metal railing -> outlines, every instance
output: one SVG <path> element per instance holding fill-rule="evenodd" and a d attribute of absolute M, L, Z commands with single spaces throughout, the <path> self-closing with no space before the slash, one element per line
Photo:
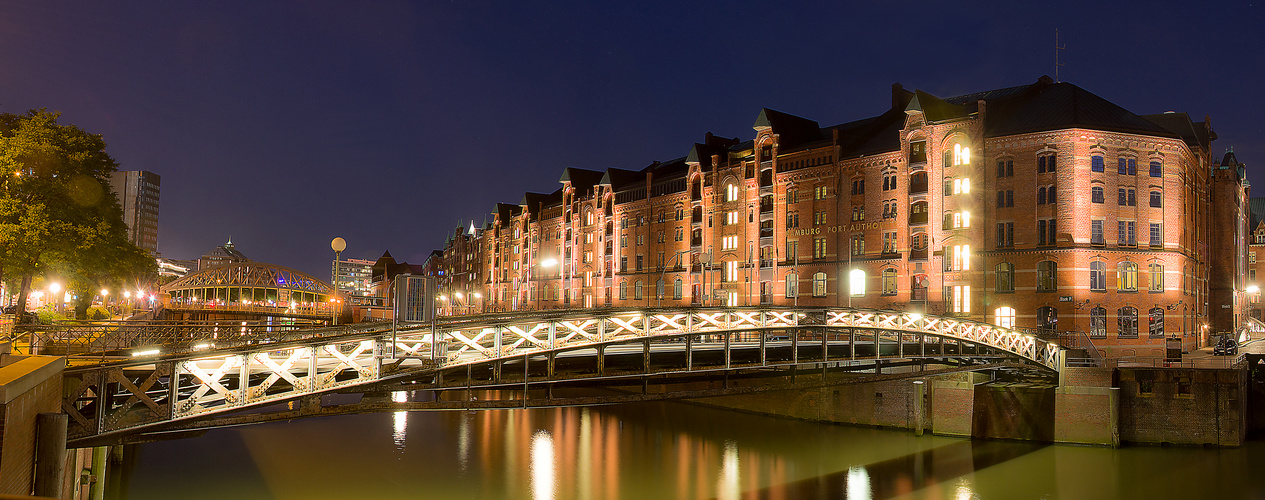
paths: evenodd
<path fill-rule="evenodd" d="M 301 338 L 341 335 L 382 328 L 380 323 L 363 323 L 333 327 L 313 328 L 313 324 L 293 323 L 285 324 L 243 321 L 172 322 L 105 321 L 101 322 L 66 322 L 49 325 L 19 325 L 14 327 L 12 336 L 26 341 L 32 354 L 70 355 L 92 357 L 124 354 L 133 349 L 161 347 L 165 353 L 188 352 L 210 348 L 221 348 L 286 341 Z"/>

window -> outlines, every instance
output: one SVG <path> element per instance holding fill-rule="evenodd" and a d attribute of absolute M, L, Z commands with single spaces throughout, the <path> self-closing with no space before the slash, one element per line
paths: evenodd
<path fill-rule="evenodd" d="M 813 285 L 813 297 L 826 297 L 826 287 L 827 275 L 823 272 L 818 272 L 813 275 L 812 281 Z"/>
<path fill-rule="evenodd" d="M 635 299 L 639 300 L 643 298 L 644 296 L 643 283 L 639 280 L 635 282 L 634 290 L 635 288 Z"/>
<path fill-rule="evenodd" d="M 1153 247 L 1163 247 L 1162 230 L 1162 225 L 1159 223 L 1149 223 L 1149 244 Z"/>
<path fill-rule="evenodd" d="M 1106 337 L 1106 309 L 1100 306 L 1097 306 L 1091 310 L 1090 315 L 1091 322 L 1089 335 L 1092 337 Z"/>
<path fill-rule="evenodd" d="M 952 288 L 952 313 L 971 313 L 971 287 L 968 285 L 954 285 Z"/>
<path fill-rule="evenodd" d="M 865 248 L 864 235 L 853 235 L 851 238 L 851 249 L 852 255 L 861 255 L 865 253 Z"/>
<path fill-rule="evenodd" d="M 851 296 L 865 296 L 866 280 L 866 276 L 864 271 L 860 269 L 854 269 L 849 272 L 849 288 Z M 824 277 L 824 273 L 821 273 Z"/>
<path fill-rule="evenodd" d="M 798 240 L 786 240 L 786 258 L 788 262 L 793 262 L 797 261 L 798 257 Z"/>
<path fill-rule="evenodd" d="M 956 271 L 963 271 L 970 270 L 970 245 L 956 245 L 952 247 L 952 259 L 951 270 Z"/>
<path fill-rule="evenodd" d="M 788 206 L 792 204 L 797 203 L 797 189 L 786 189 L 786 202 Z"/>
<path fill-rule="evenodd" d="M 1136 246 L 1135 221 L 1118 221 L 1118 245 L 1123 246 Z"/>
<path fill-rule="evenodd" d="M 826 238 L 814 238 L 813 243 L 814 243 L 813 256 L 814 259 L 821 259 L 826 257 Z"/>
<path fill-rule="evenodd" d="M 627 264 L 628 258 L 627 256 L 623 256 L 621 257 L 620 258 L 620 272 L 627 272 Z"/>
<path fill-rule="evenodd" d="M 1149 266 L 1149 291 L 1156 292 L 1162 292 L 1164 289 L 1164 268 L 1163 264 L 1157 263 L 1151 263 Z"/>
<path fill-rule="evenodd" d="M 891 268 L 883 270 L 882 274 L 882 295 L 895 295 L 897 292 L 896 278 L 897 280 L 897 270 Z"/>
<path fill-rule="evenodd" d="M 925 144 L 925 141 L 919 141 L 917 142 L 910 142 L 910 150 L 909 163 L 925 163 L 927 160 Z"/>
<path fill-rule="evenodd" d="M 1153 208 L 1162 208 L 1162 191 L 1151 191 L 1149 198 L 1149 206 Z"/>
<path fill-rule="evenodd" d="M 678 278 L 674 281 L 673 290 L 673 298 L 676 300 L 680 300 L 683 295 L 683 284 L 682 280 Z"/>
<path fill-rule="evenodd" d="M 638 271 L 642 271 L 644 262 L 644 256 L 642 255 L 637 255 L 636 258 L 636 270 Z"/>
<path fill-rule="evenodd" d="M 644 245 L 645 235 L 643 234 L 637 234 L 636 237 L 636 245 L 639 246 Z"/>
<path fill-rule="evenodd" d="M 1136 159 L 1132 158 L 1126 158 L 1122 157 L 1118 159 L 1118 175 L 1136 175 Z"/>
<path fill-rule="evenodd" d="M 814 214 L 814 225 L 821 225 L 826 224 L 826 211 L 815 211 Z"/>
<path fill-rule="evenodd" d="M 814 188 L 814 199 L 818 200 L 827 199 L 827 186 L 818 186 Z"/>
<path fill-rule="evenodd" d="M 997 177 L 1009 177 L 1013 176 L 1013 160 L 998 160 L 997 165 Z"/>
<path fill-rule="evenodd" d="M 621 281 L 619 285 L 619 296 L 620 300 L 627 300 L 627 281 Z"/>
<path fill-rule="evenodd" d="M 952 165 L 970 165 L 970 148 L 962 146 L 961 144 L 954 144 L 953 148 Z"/>
<path fill-rule="evenodd" d="M 799 227 L 799 216 L 798 212 L 788 212 L 786 216 L 786 228 L 795 228 Z"/>
<path fill-rule="evenodd" d="M 728 236 L 722 236 L 722 250 L 734 250 L 738 248 L 738 236 L 734 235 Z"/>
<path fill-rule="evenodd" d="M 859 195 L 864 194 L 865 190 L 865 184 L 864 179 L 857 179 L 852 182 L 852 186 L 851 195 Z"/>
<path fill-rule="evenodd" d="M 995 321 L 997 325 L 1006 328 L 1015 328 L 1016 311 L 1014 308 L 1005 306 L 995 309 Z"/>
<path fill-rule="evenodd" d="M 1091 220 L 1091 244 L 1100 245 L 1105 244 L 1104 237 L 1104 230 L 1103 225 L 1104 221 L 1100 219 Z"/>
<path fill-rule="evenodd" d="M 736 201 L 738 198 L 738 188 L 735 184 L 731 183 L 726 185 L 725 198 L 725 202 Z"/>
<path fill-rule="evenodd" d="M 897 248 L 896 241 L 897 237 L 897 233 L 893 231 L 891 232 L 883 232 L 883 253 L 897 253 Z"/>
<path fill-rule="evenodd" d="M 1057 231 L 1057 222 L 1053 219 L 1038 219 L 1038 245 L 1043 246 L 1050 246 L 1055 245 L 1055 238 Z"/>
<path fill-rule="evenodd" d="M 996 224 L 997 230 L 997 238 L 996 242 L 997 247 L 1013 247 L 1014 222 L 1000 222 Z"/>
<path fill-rule="evenodd" d="M 1105 278 L 1105 263 L 1101 261 L 1094 261 L 1090 263 L 1090 281 L 1089 285 L 1091 291 L 1106 291 Z"/>
<path fill-rule="evenodd" d="M 1000 292 L 1012 292 L 1015 290 L 1014 283 L 1014 264 L 1006 262 L 997 264 L 995 271 L 995 291 Z"/>
<path fill-rule="evenodd" d="M 1053 153 L 1038 155 L 1038 173 L 1054 172 L 1056 165 L 1056 157 Z"/>
<path fill-rule="evenodd" d="M 1042 261 L 1037 263 L 1037 291 L 1053 291 L 1057 290 L 1057 263 L 1053 261 Z"/>
<path fill-rule="evenodd" d="M 1136 338 L 1138 334 L 1138 324 L 1137 309 L 1131 306 L 1126 306 L 1118 309 L 1118 326 L 1117 337 Z"/>
<path fill-rule="evenodd" d="M 952 180 L 952 194 L 970 194 L 970 178 L 959 178 Z"/>
<path fill-rule="evenodd" d="M 1149 310 L 1149 336 L 1153 338 L 1161 338 L 1165 336 L 1164 321 L 1164 309 L 1157 306 Z"/>
<path fill-rule="evenodd" d="M 1136 263 L 1126 261 L 1118 264 L 1117 285 L 1118 291 L 1131 292 L 1136 292 L 1138 289 L 1137 279 L 1138 281 L 1138 267 Z"/>
<path fill-rule="evenodd" d="M 1095 186 L 1091 188 L 1091 200 L 1093 203 L 1102 204 L 1105 202 L 1104 188 L 1100 186 Z"/>
<path fill-rule="evenodd" d="M 1104 160 L 1102 156 L 1095 155 L 1091 157 L 1091 171 L 1096 172 L 1105 172 L 1105 164 Z"/>
<path fill-rule="evenodd" d="M 734 282 L 738 281 L 738 261 L 726 261 L 724 264 L 724 281 L 729 282 Z"/>
<path fill-rule="evenodd" d="M 1150 168 L 1149 173 L 1151 177 L 1162 177 L 1162 164 L 1158 161 L 1151 161 L 1149 166 Z"/>
<path fill-rule="evenodd" d="M 883 173 L 883 191 L 895 190 L 897 181 L 896 177 L 894 173 Z"/>
<path fill-rule="evenodd" d="M 798 295 L 798 275 L 794 273 L 786 274 L 785 285 L 785 294 L 786 298 L 796 298 Z"/>

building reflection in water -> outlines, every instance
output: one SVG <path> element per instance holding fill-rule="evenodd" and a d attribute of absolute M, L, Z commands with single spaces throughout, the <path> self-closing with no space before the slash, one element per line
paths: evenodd
<path fill-rule="evenodd" d="M 396 451 L 402 453 L 405 447 L 408 413 L 405 411 L 397 411 L 392 414 L 393 426 L 392 438 Z M 408 401 L 408 394 L 404 391 L 396 391 L 392 393 L 392 399 L 394 402 L 401 403 Z"/>
<path fill-rule="evenodd" d="M 556 462 L 553 443 L 550 433 L 544 430 L 538 430 L 532 435 L 530 448 L 531 458 L 530 464 L 533 500 L 551 500 L 555 498 L 556 489 Z"/>
<path fill-rule="evenodd" d="M 474 416 L 467 414 L 463 414 L 459 421 L 459 426 L 457 440 L 458 467 L 463 476 L 467 469 L 469 460 L 471 431 L 470 428 L 470 421 Z"/>
<path fill-rule="evenodd" d="M 868 472 L 865 467 L 850 467 L 847 472 L 846 489 L 846 498 L 849 500 L 871 500 L 872 494 Z"/>
<path fill-rule="evenodd" d="M 741 493 L 740 470 L 737 444 L 733 441 L 725 441 L 721 470 L 717 486 L 717 497 L 722 500 L 736 500 L 740 498 Z"/>

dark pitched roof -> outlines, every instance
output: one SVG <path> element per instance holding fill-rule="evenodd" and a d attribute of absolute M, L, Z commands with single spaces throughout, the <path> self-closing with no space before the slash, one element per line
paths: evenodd
<path fill-rule="evenodd" d="M 503 203 L 497 203 L 493 214 L 497 215 L 500 221 L 508 222 L 512 217 L 522 213 L 522 206 Z"/>
<path fill-rule="evenodd" d="M 572 186 L 578 192 L 583 192 L 588 190 L 600 182 L 603 176 L 603 172 L 591 170 L 569 167 L 564 169 L 560 182 L 570 182 Z"/>
<path fill-rule="evenodd" d="M 645 177 L 644 173 L 636 171 L 614 168 L 607 169 L 599 183 L 605 185 L 610 185 L 613 190 L 618 191 L 630 186 L 645 182 Z"/>
<path fill-rule="evenodd" d="M 774 133 L 780 134 L 779 143 L 780 147 L 793 147 L 800 144 L 821 139 L 821 129 L 817 122 L 804 118 L 763 107 L 752 127 L 758 129 L 770 126 Z"/>
<path fill-rule="evenodd" d="M 1207 125 L 1201 122 L 1197 123 L 1192 120 L 1187 113 L 1168 112 L 1159 114 L 1142 115 L 1143 118 L 1182 138 L 1191 147 L 1201 147 L 1209 150 L 1211 141 L 1216 139 L 1215 133 L 1210 135 Z"/>

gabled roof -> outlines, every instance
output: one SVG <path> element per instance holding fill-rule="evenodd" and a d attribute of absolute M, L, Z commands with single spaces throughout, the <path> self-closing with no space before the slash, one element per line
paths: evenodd
<path fill-rule="evenodd" d="M 1249 227 L 1255 230 L 1260 223 L 1265 223 L 1265 197 L 1249 198 L 1249 207 L 1251 222 Z"/>
<path fill-rule="evenodd" d="M 581 192 L 587 191 L 597 184 L 602 178 L 604 172 L 591 170 L 569 167 L 564 169 L 560 182 L 570 182 L 572 186 L 576 191 Z"/>
<path fill-rule="evenodd" d="M 763 107 L 752 127 L 759 130 L 767 127 L 780 136 L 779 143 L 782 147 L 792 147 L 796 145 L 821 139 L 821 130 L 818 122 L 808 119 Z"/>
<path fill-rule="evenodd" d="M 1209 129 L 1204 122 L 1194 122 L 1187 113 L 1168 112 L 1159 114 L 1142 115 L 1143 118 L 1180 137 L 1192 148 L 1201 148 L 1206 150 L 1211 147 L 1211 141 L 1216 139 L 1216 133 L 1209 134 Z"/>
<path fill-rule="evenodd" d="M 641 172 L 615 168 L 611 168 L 606 170 L 601 179 L 599 184 L 611 186 L 612 190 L 618 191 L 630 186 L 645 182 L 645 175 Z"/>

